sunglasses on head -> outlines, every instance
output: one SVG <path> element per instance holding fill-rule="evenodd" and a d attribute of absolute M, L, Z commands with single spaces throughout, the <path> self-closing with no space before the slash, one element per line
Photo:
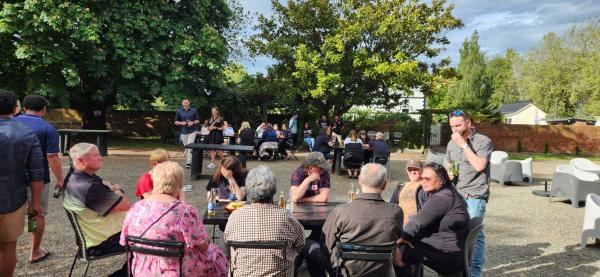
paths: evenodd
<path fill-rule="evenodd" d="M 452 117 L 453 116 L 466 116 L 466 113 L 461 110 L 456 110 L 452 112 L 448 115 Z"/>

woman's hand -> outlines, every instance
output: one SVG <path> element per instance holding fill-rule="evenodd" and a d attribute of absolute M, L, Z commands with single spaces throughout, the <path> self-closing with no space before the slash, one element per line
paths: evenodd
<path fill-rule="evenodd" d="M 221 167 L 221 173 L 224 178 L 229 179 L 233 178 L 233 171 L 231 170 L 229 170 L 223 167 Z"/>

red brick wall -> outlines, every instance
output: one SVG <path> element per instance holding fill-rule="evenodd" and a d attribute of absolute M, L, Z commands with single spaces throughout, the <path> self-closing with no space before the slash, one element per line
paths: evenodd
<path fill-rule="evenodd" d="M 582 154 L 600 154 L 600 126 L 547 125 L 517 125 L 480 123 L 476 125 L 477 131 L 491 138 L 496 150 L 516 152 L 518 143 L 520 141 L 523 152 L 530 152 L 543 153 L 546 142 L 548 145 L 548 149 L 550 153 L 567 153 L 574 154 L 578 145 Z M 442 131 L 442 145 L 446 145 L 450 136 L 450 131 L 447 124 L 443 124 Z"/>

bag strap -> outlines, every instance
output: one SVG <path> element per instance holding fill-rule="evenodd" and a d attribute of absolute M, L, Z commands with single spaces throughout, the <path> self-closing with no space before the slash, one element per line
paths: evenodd
<path fill-rule="evenodd" d="M 179 202 L 172 206 L 164 213 L 151 224 L 139 235 L 139 238 L 143 238 L 143 237 L 147 231 L 163 217 L 172 210 L 180 204 L 181 204 L 180 200 Z"/>

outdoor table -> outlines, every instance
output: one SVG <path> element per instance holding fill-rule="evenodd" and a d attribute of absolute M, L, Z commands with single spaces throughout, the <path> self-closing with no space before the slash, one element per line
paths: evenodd
<path fill-rule="evenodd" d="M 291 209 L 292 214 L 302 225 L 306 229 L 311 229 L 311 227 L 316 227 L 323 226 L 330 212 L 338 205 L 343 204 L 342 202 L 327 202 L 323 203 L 295 203 Z M 217 203 L 214 216 L 209 216 L 206 210 L 203 217 L 203 224 L 208 225 L 213 225 L 213 241 L 214 239 L 215 226 L 220 225 L 226 225 L 230 214 L 231 213 L 223 208 L 230 202 L 228 201 L 224 201 Z M 264 223 L 268 225 L 268 222 Z"/>
<path fill-rule="evenodd" d="M 244 169 L 246 165 L 247 154 L 252 152 L 255 148 L 252 146 L 239 145 L 219 144 L 190 143 L 183 147 L 192 149 L 191 177 L 192 180 L 198 180 L 202 172 L 202 167 L 203 159 L 202 154 L 204 150 L 236 151 L 240 152 L 240 160 Z"/>
<path fill-rule="evenodd" d="M 548 191 L 548 183 L 546 180 L 544 183 L 544 190 L 533 190 L 532 193 L 534 195 L 544 197 L 550 197 L 550 191 Z"/>
<path fill-rule="evenodd" d="M 108 155 L 107 148 L 107 135 L 113 131 L 111 130 L 104 130 L 82 129 L 58 129 L 57 131 L 59 135 L 59 146 L 61 154 L 67 154 L 67 150 L 70 148 L 69 141 L 70 136 L 76 134 L 80 133 L 95 134 L 96 136 L 96 144 L 98 148 L 101 155 L 106 156 Z"/>

